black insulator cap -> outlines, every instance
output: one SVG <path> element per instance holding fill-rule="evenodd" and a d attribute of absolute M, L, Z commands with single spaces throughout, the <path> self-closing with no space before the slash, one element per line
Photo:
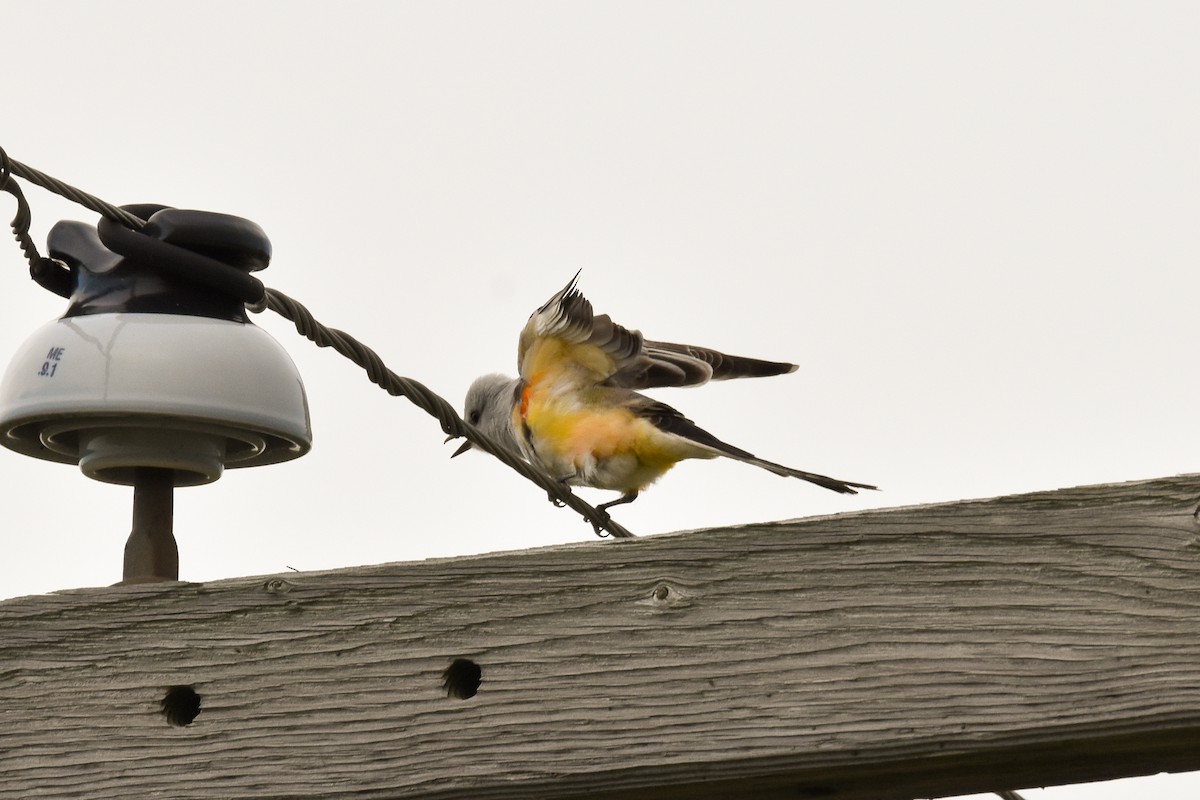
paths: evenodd
<path fill-rule="evenodd" d="M 102 313 L 167 313 L 247 322 L 245 304 L 262 300 L 263 285 L 248 273 L 266 268 L 272 255 L 270 241 L 259 226 L 248 220 L 220 213 L 176 209 L 158 205 L 140 204 L 122 208 L 148 222 L 139 232 L 103 218 L 97 227 L 74 221 L 59 221 L 47 236 L 50 255 L 68 265 L 74 284 L 66 317 Z"/>

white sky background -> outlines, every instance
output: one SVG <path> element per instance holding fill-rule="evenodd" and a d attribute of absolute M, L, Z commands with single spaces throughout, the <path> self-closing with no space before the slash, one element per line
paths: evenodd
<path fill-rule="evenodd" d="M 264 280 L 376 349 L 395 372 L 417 379 L 457 404 L 476 374 L 515 369 L 516 335 L 529 313 L 582 267 L 581 287 L 598 310 L 653 337 L 801 364 L 796 375 L 656 394 L 720 437 L 773 461 L 884 487 L 852 499 L 732 462 L 686 462 L 614 516 L 638 534 L 1198 472 L 1195 347 L 1200 255 L 1200 11 L 1191 3 L 522 3 L 488 4 L 313 3 L 95 4 L 4 0 L 6 99 L 0 143 L 12 157 L 116 203 L 151 202 L 237 214 L 263 225 L 275 248 Z M 371 386 L 356 366 L 299 338 L 279 316 L 255 317 L 294 357 L 308 388 L 316 442 L 308 457 L 282 466 L 229 472 L 214 485 L 177 491 L 175 520 L 183 579 L 195 581 L 589 541 L 591 527 L 483 454 L 453 460 L 434 419 Z M 88 481 L 76 469 L 0 452 L 4 539 L 0 597 L 115 583 L 130 522 L 131 490 Z M 0 362 L 66 302 L 35 287 L 15 243 L 0 253 Z M 38 245 L 55 220 L 96 216 L 26 183 Z M 1132 784 L 1159 797 L 1196 797 L 1200 778 L 1180 775 Z M 1113 784 L 1028 792 L 1052 800 L 1118 798 L 1131 788 Z"/>

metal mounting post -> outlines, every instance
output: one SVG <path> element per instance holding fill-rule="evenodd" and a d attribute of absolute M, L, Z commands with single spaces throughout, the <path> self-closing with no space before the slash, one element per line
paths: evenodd
<path fill-rule="evenodd" d="M 174 472 L 170 469 L 139 467 L 135 472 L 132 530 L 124 550 L 123 583 L 142 583 L 178 580 L 178 549 L 173 533 L 173 504 Z"/>

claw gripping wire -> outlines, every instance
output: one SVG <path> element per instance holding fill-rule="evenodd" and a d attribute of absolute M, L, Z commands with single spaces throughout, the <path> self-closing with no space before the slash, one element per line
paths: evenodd
<path fill-rule="evenodd" d="M 256 278 L 196 253 L 135 233 L 146 227 L 146 220 L 9 158 L 0 147 L 0 189 L 16 196 L 19 210 L 11 227 L 30 265 L 31 275 L 40 285 L 66 298 L 71 295 L 72 279 L 66 267 L 58 261 L 40 256 L 29 234 L 30 213 L 27 202 L 12 176 L 17 176 L 86 207 L 104 217 L 97 229 L 104 241 L 113 250 L 152 248 L 153 261 L 195 281 L 219 288 L 242 300 L 253 312 L 268 308 L 293 323 L 299 333 L 320 347 L 330 347 L 365 370 L 369 379 L 393 396 L 402 396 L 438 420 L 444 433 L 468 439 L 474 446 L 486 451 L 545 490 L 549 496 L 581 514 L 600 536 L 610 535 L 616 538 L 631 538 L 634 534 L 572 493 L 569 488 L 496 443 L 462 419 L 448 402 L 420 383 L 393 373 L 373 350 L 346 333 L 320 324 L 302 304 L 278 291 L 263 286 Z"/>

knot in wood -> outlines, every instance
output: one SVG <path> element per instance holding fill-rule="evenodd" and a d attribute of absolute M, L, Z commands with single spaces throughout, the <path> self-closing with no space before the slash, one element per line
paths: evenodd
<path fill-rule="evenodd" d="M 649 605 L 654 608 L 664 610 L 678 607 L 689 603 L 688 594 L 675 582 L 660 579 L 640 603 Z"/>
<path fill-rule="evenodd" d="M 278 578 L 274 578 L 266 581 L 263 586 L 264 590 L 270 593 L 287 593 L 296 588 L 296 585 L 286 579 Z"/>

